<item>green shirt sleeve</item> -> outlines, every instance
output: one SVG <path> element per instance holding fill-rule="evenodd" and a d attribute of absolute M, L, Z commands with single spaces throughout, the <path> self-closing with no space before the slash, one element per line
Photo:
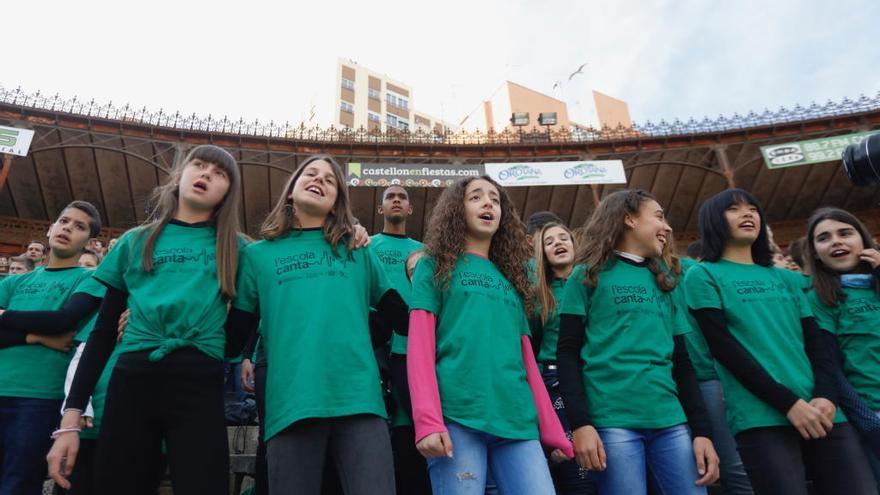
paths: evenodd
<path fill-rule="evenodd" d="M 256 271 L 251 260 L 251 256 L 252 248 L 246 247 L 240 251 L 239 260 L 239 266 L 237 278 L 236 296 L 233 302 L 233 307 L 248 312 L 256 314 L 259 312 L 259 302 L 258 287 L 256 277 Z"/>
<path fill-rule="evenodd" d="M 14 292 L 16 282 L 19 276 L 13 275 L 7 276 L 0 281 L 0 308 L 6 309 Z"/>
<path fill-rule="evenodd" d="M 815 317 L 817 323 L 820 328 L 833 334 L 836 334 L 838 330 L 838 316 L 839 308 L 834 308 L 826 306 L 819 298 L 815 290 L 811 290 L 807 295 L 807 298 Z"/>
<path fill-rule="evenodd" d="M 102 284 L 94 277 L 94 273 L 90 273 L 89 276 L 84 277 L 77 286 L 74 293 L 84 293 L 97 298 L 103 298 L 106 294 L 106 286 Z"/>
<path fill-rule="evenodd" d="M 380 261 L 376 252 L 372 249 L 368 247 L 364 251 L 363 257 L 367 265 L 370 283 L 370 303 L 372 307 L 376 307 L 386 292 L 392 288 L 390 281 L 383 266 Z M 401 298 L 404 298 L 405 294 L 401 294 Z"/>
<path fill-rule="evenodd" d="M 692 309 L 723 309 L 719 289 L 716 282 L 703 265 L 695 265 L 688 270 L 684 280 L 685 297 L 688 307 Z"/>
<path fill-rule="evenodd" d="M 127 291 L 127 287 L 124 277 L 126 270 L 131 263 L 142 263 L 140 259 L 131 259 L 132 244 L 140 229 L 136 229 L 127 232 L 121 236 L 114 247 L 101 262 L 94 273 L 94 278 L 116 289 L 120 290 Z"/>
<path fill-rule="evenodd" d="M 434 280 L 434 270 L 435 264 L 431 258 L 426 256 L 418 261 L 412 279 L 412 290 L 410 300 L 410 310 L 415 310 L 419 309 L 438 314 L 441 308 L 441 301 L 440 292 Z"/>
<path fill-rule="evenodd" d="M 584 282 L 586 269 L 584 265 L 578 265 L 574 269 L 564 285 L 563 298 L 559 311 L 560 314 L 568 314 L 586 317 L 589 311 L 589 292 L 587 287 Z"/>

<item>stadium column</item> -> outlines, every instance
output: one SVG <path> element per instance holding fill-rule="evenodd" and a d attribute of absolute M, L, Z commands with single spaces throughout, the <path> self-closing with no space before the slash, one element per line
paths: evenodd
<path fill-rule="evenodd" d="M 730 165 L 727 155 L 725 146 L 718 146 L 714 148 L 716 156 L 726 179 L 728 188 L 736 188 L 733 168 Z"/>

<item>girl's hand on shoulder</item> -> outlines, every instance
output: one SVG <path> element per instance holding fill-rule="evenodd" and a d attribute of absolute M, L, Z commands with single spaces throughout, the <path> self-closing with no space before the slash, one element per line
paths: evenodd
<path fill-rule="evenodd" d="M 426 436 L 416 443 L 416 448 L 425 458 L 446 457 L 453 457 L 453 445 L 448 432 L 437 432 Z"/>
<path fill-rule="evenodd" d="M 869 263 L 873 269 L 877 269 L 880 265 L 880 253 L 875 249 L 870 248 L 868 249 L 864 249 L 859 256 L 860 260 L 864 261 Z"/>
<path fill-rule="evenodd" d="M 720 460 L 710 439 L 705 437 L 696 437 L 693 441 L 694 452 L 697 464 L 698 472 L 701 476 L 695 483 L 699 486 L 709 486 L 720 478 Z"/>
<path fill-rule="evenodd" d="M 601 471 L 605 470 L 607 466 L 607 458 L 602 441 L 596 429 L 592 425 L 588 425 L 577 428 L 573 432 L 573 442 L 576 460 L 578 465 L 583 468 L 588 470 Z"/>
<path fill-rule="evenodd" d="M 361 248 L 366 247 L 371 244 L 371 239 L 366 229 L 361 225 L 358 224 L 353 227 L 353 230 L 352 249 L 357 249 Z"/>

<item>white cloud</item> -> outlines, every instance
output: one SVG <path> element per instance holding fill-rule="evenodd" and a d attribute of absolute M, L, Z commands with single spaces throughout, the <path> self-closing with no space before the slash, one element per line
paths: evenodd
<path fill-rule="evenodd" d="M 163 0 L 138 5 L 107 1 L 18 3 L 15 21 L 4 26 L 4 39 L 15 41 L 20 48 L 15 64 L 6 64 L 0 75 L 0 84 L 80 96 L 206 115 L 299 121 L 313 103 L 326 123 L 334 109 L 336 57 L 350 58 L 413 86 L 416 107 L 450 121 L 459 121 L 506 78 L 550 94 L 555 80 L 564 80 L 563 92 L 576 120 L 590 120 L 591 88 L 628 101 L 637 120 L 710 115 L 833 98 L 880 90 L 880 46 L 875 42 L 873 20 L 880 18 L 880 6 L 872 1 L 810 2 L 717 2 L 645 0 L 640 2 L 586 1 L 479 0 L 354 2 L 330 1 L 280 5 L 275 2 L 171 2 Z M 568 82 L 567 75 L 583 62 L 589 62 L 584 74 Z"/>

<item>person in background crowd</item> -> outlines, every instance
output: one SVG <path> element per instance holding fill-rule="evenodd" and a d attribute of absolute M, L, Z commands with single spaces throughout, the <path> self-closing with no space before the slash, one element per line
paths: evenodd
<path fill-rule="evenodd" d="M 47 254 L 47 246 L 42 241 L 36 240 L 31 240 L 27 246 L 24 255 L 30 258 L 34 261 L 35 266 L 42 266 L 45 262 Z"/>
<path fill-rule="evenodd" d="M 425 460 L 415 447 L 415 432 L 412 424 L 410 396 L 406 373 L 406 358 L 407 338 L 394 331 L 391 335 L 390 352 L 388 365 L 391 375 L 393 404 L 391 439 L 395 465 L 395 480 L 398 494 L 431 494 L 431 489 Z M 422 249 L 422 243 L 406 236 L 406 223 L 413 210 L 409 193 L 403 186 L 394 185 L 384 189 L 378 211 L 383 217 L 383 231 L 372 236 L 371 249 L 376 253 L 385 270 L 391 285 L 405 301 L 409 300 L 411 285 L 406 270 L 406 262 L 411 254 Z"/>
<path fill-rule="evenodd" d="M 108 254 L 110 252 L 116 244 L 118 240 L 118 238 L 112 238 L 108 243 L 107 250 Z"/>
<path fill-rule="evenodd" d="M 560 394 L 556 354 L 559 335 L 559 311 L 564 293 L 564 285 L 574 266 L 575 242 L 573 233 L 564 225 L 554 222 L 545 224 L 533 237 L 533 252 L 536 262 L 535 283 L 536 305 L 535 311 L 530 320 L 532 344 L 536 359 L 541 369 L 544 383 L 558 417 L 569 438 L 571 433 L 566 415 L 564 402 Z M 578 466 L 575 460 L 551 459 L 550 469 L 556 491 L 560 495 L 586 495 L 596 493 L 596 489 L 586 470 Z"/>
<path fill-rule="evenodd" d="M 23 255 L 10 258 L 9 271 L 8 270 L 9 275 L 14 275 L 28 273 L 34 270 L 36 266 L 33 259 L 24 255 Z"/>
<path fill-rule="evenodd" d="M 79 266 L 95 270 L 100 262 L 101 258 L 96 252 L 90 249 L 86 249 L 80 256 L 78 262 Z"/>
<path fill-rule="evenodd" d="M 5 275 L 8 273 L 9 267 L 9 259 L 8 257 L 4 255 L 0 255 L 0 275 Z"/>

